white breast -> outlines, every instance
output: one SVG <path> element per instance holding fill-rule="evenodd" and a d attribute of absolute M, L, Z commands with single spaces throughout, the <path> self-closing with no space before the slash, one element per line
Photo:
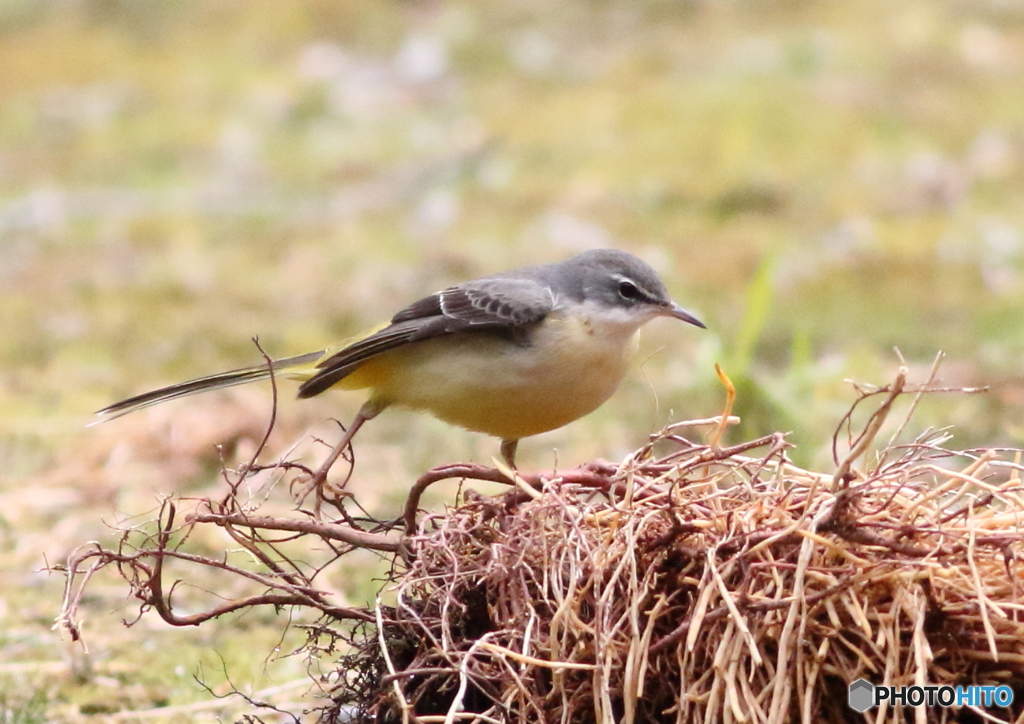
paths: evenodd
<path fill-rule="evenodd" d="M 556 311 L 534 330 L 527 345 L 486 334 L 466 334 L 418 342 L 390 352 L 389 375 L 374 391 L 374 395 L 395 404 L 428 411 L 446 422 L 506 439 L 516 439 L 556 429 L 598 408 L 617 388 L 625 371 L 633 337 L 642 321 L 627 312 L 585 305 L 570 317 Z"/>

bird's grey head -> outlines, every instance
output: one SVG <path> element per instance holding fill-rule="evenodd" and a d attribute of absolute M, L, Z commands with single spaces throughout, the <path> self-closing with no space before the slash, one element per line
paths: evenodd
<path fill-rule="evenodd" d="M 703 328 L 704 324 L 673 301 L 657 273 L 646 263 L 632 254 L 612 249 L 597 249 L 584 252 L 562 263 L 562 273 L 569 281 L 570 294 L 580 301 L 592 302 L 614 309 L 631 310 L 636 313 L 644 313 L 650 318 L 657 316 L 671 316 Z"/>

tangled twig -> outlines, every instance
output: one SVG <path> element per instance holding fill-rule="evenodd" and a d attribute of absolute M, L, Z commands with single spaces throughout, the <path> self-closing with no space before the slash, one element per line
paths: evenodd
<path fill-rule="evenodd" d="M 310 655 L 337 657 L 341 641 L 352 647 L 340 658 L 321 717 L 324 722 L 619 722 L 640 723 L 869 721 L 846 706 L 846 686 L 861 676 L 879 684 L 1010 684 L 1024 702 L 1024 573 L 1019 564 L 1024 546 L 1024 452 L 1012 449 L 950 450 L 945 431 L 929 431 L 908 442 L 899 442 L 910 416 L 899 422 L 887 444 L 877 442 L 900 398 L 933 390 L 934 369 L 926 385 L 909 385 L 903 368 L 892 385 L 862 392 L 855 406 L 882 396 L 859 433 L 851 432 L 853 411 L 843 419 L 849 451 L 840 457 L 837 431 L 835 471 L 802 470 L 787 458 L 787 437 L 780 432 L 736 445 L 702 444 L 680 434 L 688 424 L 677 423 L 617 465 L 599 463 L 539 475 L 465 463 L 430 470 L 413 485 L 398 521 L 387 523 L 354 517 L 339 497 L 334 520 L 304 509 L 291 516 L 264 515 L 244 495 L 243 480 L 259 467 L 255 462 L 228 481 L 228 494 L 218 501 L 200 500 L 179 525 L 177 509 L 184 501 L 165 501 L 154 524 L 129 529 L 113 551 L 89 543 L 69 560 L 63 625 L 77 637 L 76 611 L 83 591 L 98 570 L 115 566 L 142 605 L 173 625 L 196 625 L 227 612 L 263 605 L 311 610 L 320 620 L 308 628 Z M 317 577 L 358 549 L 392 556 L 392 570 L 374 608 L 335 606 Z M 182 615 L 178 596 L 188 596 L 187 575 L 168 584 L 170 563 L 199 566 L 240 577 L 258 590 Z M 509 483 L 508 492 L 492 498 L 464 493 L 460 507 L 420 516 L 419 500 L 426 487 L 448 478 Z M 226 531 L 245 558 L 202 554 L 188 548 L 191 535 L 206 525 Z M 1011 721 L 1023 707 L 984 713 L 991 721 Z M 934 720 L 951 722 L 954 710 L 940 710 Z M 870 720 L 885 720 L 889 711 L 870 711 Z M 726 415 L 699 423 L 720 427 Z"/>

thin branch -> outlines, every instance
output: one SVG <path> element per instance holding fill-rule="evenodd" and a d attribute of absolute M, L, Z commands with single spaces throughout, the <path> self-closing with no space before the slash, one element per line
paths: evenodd
<path fill-rule="evenodd" d="M 208 513 L 193 513 L 187 519 L 189 523 L 213 523 L 220 526 L 232 525 L 271 530 L 289 531 L 314 535 L 330 540 L 336 540 L 362 548 L 386 552 L 396 552 L 400 550 L 403 542 L 398 534 L 376 534 L 350 527 L 317 521 L 265 516 L 256 516 L 239 513 L 226 514 Z"/>

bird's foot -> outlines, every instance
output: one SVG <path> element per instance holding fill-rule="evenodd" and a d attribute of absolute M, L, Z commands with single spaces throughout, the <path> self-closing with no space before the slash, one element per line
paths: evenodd
<path fill-rule="evenodd" d="M 518 439 L 502 439 L 500 447 L 500 451 L 503 459 L 508 465 L 511 470 L 516 470 L 515 457 L 518 445 Z"/>
<path fill-rule="evenodd" d="M 291 484 L 291 490 L 298 508 L 302 508 L 311 494 L 313 495 L 312 511 L 315 519 L 320 520 L 324 502 L 335 504 L 343 497 L 351 495 L 341 487 L 335 487 L 328 482 L 328 473 L 334 460 L 329 459 L 319 468 L 310 474 L 301 476 L 293 480 Z"/>

